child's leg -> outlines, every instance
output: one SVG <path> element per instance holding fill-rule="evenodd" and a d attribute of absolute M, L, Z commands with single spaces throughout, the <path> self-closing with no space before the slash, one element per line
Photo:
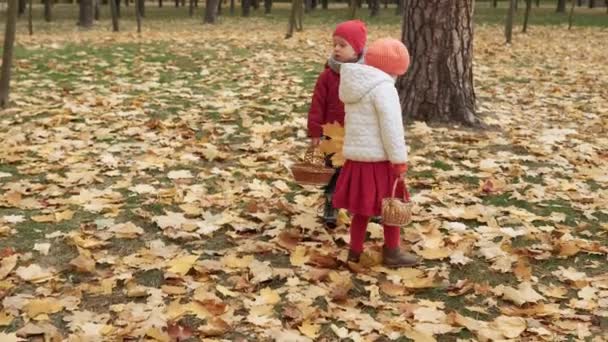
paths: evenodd
<path fill-rule="evenodd" d="M 369 221 L 369 217 L 367 216 L 355 214 L 352 219 L 350 230 L 350 251 L 357 253 L 361 253 L 363 250 L 366 234 L 367 226 Z"/>
<path fill-rule="evenodd" d="M 385 225 L 384 228 L 384 245 L 388 248 L 392 249 L 397 248 L 400 246 L 400 227 L 395 226 L 391 226 Z"/>

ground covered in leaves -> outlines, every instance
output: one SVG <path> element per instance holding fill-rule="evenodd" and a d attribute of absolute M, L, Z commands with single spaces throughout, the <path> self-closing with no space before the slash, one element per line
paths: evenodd
<path fill-rule="evenodd" d="M 342 226 L 328 233 L 317 221 L 320 190 L 297 186 L 290 177 L 289 166 L 300 157 L 306 145 L 304 127 L 311 88 L 326 56 L 330 26 L 311 27 L 291 40 L 282 40 L 284 26 L 253 18 L 205 28 L 175 25 L 165 32 L 147 27 L 142 39 L 131 33 L 65 31 L 62 35 L 19 36 L 12 97 L 16 105 L 0 114 L 0 285 L 2 341 L 45 336 L 53 341 L 172 340 L 384 341 L 479 340 L 603 340 L 608 328 L 608 72 L 605 29 L 534 28 L 529 35 L 517 35 L 513 46 L 505 46 L 499 27 L 483 26 L 476 30 L 475 74 L 479 111 L 492 130 L 480 131 L 408 123 L 407 138 L 411 153 L 409 181 L 416 202 L 414 223 L 404 230 L 404 244 L 423 259 L 421 267 L 389 270 L 380 266 L 381 227 L 370 223 L 367 250 L 360 265 L 345 265 L 348 217 L 341 215 Z M 370 26 L 371 38 L 398 34 L 397 27 Z"/>

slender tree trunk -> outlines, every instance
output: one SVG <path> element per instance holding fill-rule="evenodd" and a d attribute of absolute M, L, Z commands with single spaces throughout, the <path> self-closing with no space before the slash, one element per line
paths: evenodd
<path fill-rule="evenodd" d="M 358 9 L 358 5 L 357 0 L 350 0 L 351 5 L 350 11 L 351 9 L 350 18 L 353 19 L 356 17 L 357 9 Z"/>
<path fill-rule="evenodd" d="M 145 18 L 145 0 L 135 0 L 134 5 L 134 6 L 138 7 L 139 11 L 139 13 L 140 17 Z"/>
<path fill-rule="evenodd" d="M 217 10 L 217 14 L 216 17 L 218 17 L 222 15 L 222 5 L 223 1 L 222 0 L 218 0 Z"/>
<path fill-rule="evenodd" d="M 570 30 L 572 28 L 573 24 L 573 18 L 574 14 L 575 2 L 572 0 L 572 3 L 570 8 L 569 17 L 569 22 L 568 29 Z"/>
<path fill-rule="evenodd" d="M 295 30 L 302 31 L 302 9 L 303 5 L 302 0 L 292 0 L 292 5 L 289 19 L 288 28 L 285 38 L 286 40 L 292 37 Z"/>
<path fill-rule="evenodd" d="M 233 15 L 235 14 L 235 0 L 230 0 L 230 14 Z"/>
<path fill-rule="evenodd" d="M 219 0 L 206 0 L 206 6 L 205 10 L 204 23 L 209 24 L 215 24 L 217 20 L 217 14 L 218 4 Z"/>
<path fill-rule="evenodd" d="M 577 0 L 577 4 L 580 8 L 582 6 L 583 2 L 582 0 Z"/>
<path fill-rule="evenodd" d="M 158 0 L 158 7 L 161 8 L 163 7 L 163 0 Z"/>
<path fill-rule="evenodd" d="M 28 3 L 28 8 L 29 6 L 28 13 L 28 29 L 29 35 L 33 35 L 33 24 L 32 7 L 33 3 L 32 5 L 33 0 L 29 0 Z"/>
<path fill-rule="evenodd" d="M 99 0 L 93 0 L 94 2 L 94 20 L 99 21 L 100 17 L 100 11 L 99 4 Z"/>
<path fill-rule="evenodd" d="M 243 0 L 241 1 L 242 11 L 242 16 L 244 17 L 248 17 L 250 16 L 251 8 L 251 0 Z"/>
<path fill-rule="evenodd" d="M 373 17 L 378 15 L 380 7 L 380 0 L 370 0 L 370 16 L 372 16 Z"/>
<path fill-rule="evenodd" d="M 27 7 L 27 0 L 19 0 L 18 3 L 18 16 L 20 17 L 24 14 Z"/>
<path fill-rule="evenodd" d="M 93 1 L 95 0 L 80 0 L 79 11 L 79 25 L 83 28 L 88 28 L 92 27 L 93 23 Z"/>
<path fill-rule="evenodd" d="M 194 0 L 189 0 L 189 14 L 191 18 L 194 14 Z M 207 1 L 208 3 L 208 0 Z"/>
<path fill-rule="evenodd" d="M 304 11 L 305 13 L 309 13 L 311 9 L 311 0 L 304 0 Z"/>
<path fill-rule="evenodd" d="M 179 0 L 175 0 L 175 7 L 178 8 L 180 3 L 180 1 Z"/>
<path fill-rule="evenodd" d="M 383 1 L 384 5 L 384 9 L 388 9 L 388 5 L 389 1 L 387 0 L 385 0 Z"/>
<path fill-rule="evenodd" d="M 2 59 L 2 65 L 0 69 L 0 107 L 5 108 L 9 105 L 10 85 L 12 64 L 13 62 L 13 51 L 15 39 L 17 17 L 18 15 L 18 0 L 8 0 L 4 41 Z"/>
<path fill-rule="evenodd" d="M 403 15 L 404 11 L 404 4 L 405 0 L 396 0 L 396 10 L 395 14 L 400 16 Z"/>
<path fill-rule="evenodd" d="M 477 126 L 481 121 L 475 116 L 475 94 L 473 84 L 473 20 L 474 0 L 408 0 L 405 4 L 402 31 L 402 40 L 409 49 L 411 57 L 411 64 L 407 73 L 397 81 L 397 85 L 400 94 L 403 113 L 406 119 L 410 119 L 440 122 L 454 122 Z"/>
<path fill-rule="evenodd" d="M 557 7 L 556 12 L 561 13 L 565 13 L 566 11 L 566 0 L 558 0 L 557 3 Z"/>
<path fill-rule="evenodd" d="M 112 21 L 113 32 L 119 32 L 119 23 L 118 18 L 117 5 L 115 1 L 116 0 L 110 0 L 110 9 Z"/>
<path fill-rule="evenodd" d="M 505 31 L 506 43 L 510 44 L 512 40 L 513 22 L 515 8 L 515 0 L 509 0 L 509 6 L 507 14 Z"/>
<path fill-rule="evenodd" d="M 264 0 L 265 15 L 266 14 L 271 14 L 271 13 L 273 2 L 272 0 Z"/>
<path fill-rule="evenodd" d="M 121 0 L 115 0 L 116 1 L 116 3 L 117 17 L 120 18 L 121 16 Z M 114 1 L 114 0 L 110 0 L 110 1 Z"/>
<path fill-rule="evenodd" d="M 328 9 L 328 5 L 329 1 L 327 0 L 321 0 L 322 4 L 322 8 L 323 10 L 327 10 Z"/>
<path fill-rule="evenodd" d="M 142 16 L 140 12 L 140 7 L 136 5 L 135 8 L 135 12 L 137 27 L 137 33 L 140 34 L 141 34 L 141 21 Z"/>
<path fill-rule="evenodd" d="M 303 19 L 304 11 L 303 6 L 304 8 L 303 0 L 298 0 L 298 4 L 296 8 L 297 11 L 296 16 L 296 30 L 299 32 L 303 30 Z"/>
<path fill-rule="evenodd" d="M 532 0 L 526 0 L 526 7 L 525 11 L 523 27 L 522 31 L 525 33 L 527 32 L 528 23 L 532 5 Z"/>
<path fill-rule="evenodd" d="M 590 7 L 588 8 L 594 8 L 596 7 L 595 0 L 589 0 L 588 6 Z"/>
<path fill-rule="evenodd" d="M 498 1 L 497 0 L 493 0 L 493 5 L 492 3 L 493 8 L 497 8 L 497 5 Z"/>
<path fill-rule="evenodd" d="M 46 22 L 51 22 L 52 18 L 52 0 L 44 0 L 44 18 Z"/>
<path fill-rule="evenodd" d="M 251 5 L 254 11 L 257 11 L 259 8 L 259 0 L 249 0 L 251 1 Z"/>
<path fill-rule="evenodd" d="M 537 8 L 540 7 L 540 0 L 536 0 L 536 6 Z"/>

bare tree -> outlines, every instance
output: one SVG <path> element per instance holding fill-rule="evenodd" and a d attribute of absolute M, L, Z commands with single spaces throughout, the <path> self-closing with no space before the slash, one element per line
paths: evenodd
<path fill-rule="evenodd" d="M 528 23 L 532 5 L 532 0 L 526 0 L 526 6 L 524 20 L 522 32 L 526 33 L 527 31 Z"/>
<path fill-rule="evenodd" d="M 2 64 L 0 72 L 0 107 L 5 108 L 9 105 L 10 83 L 13 58 L 13 51 L 15 39 L 17 17 L 18 15 L 18 0 L 8 0 L 6 19 L 5 33 L 2 58 Z"/>
<path fill-rule="evenodd" d="M 515 0 L 508 0 L 510 1 L 506 20 L 505 35 L 507 44 L 510 44 L 512 40 L 513 22 L 515 7 Z"/>
<path fill-rule="evenodd" d="M 442 122 L 455 122 L 470 125 L 478 125 L 480 121 L 475 114 L 475 94 L 473 84 L 473 20 L 474 0 L 406 0 L 402 28 L 402 40 L 409 49 L 412 61 L 408 72 L 398 80 L 397 84 L 401 98 L 401 103 L 404 116 L 408 119 Z M 421 39 L 421 37 L 432 37 L 432 39 Z"/>

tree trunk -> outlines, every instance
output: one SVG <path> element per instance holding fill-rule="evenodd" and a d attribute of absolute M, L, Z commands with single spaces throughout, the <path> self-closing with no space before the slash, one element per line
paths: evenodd
<path fill-rule="evenodd" d="M 493 0 L 493 5 L 492 3 L 493 7 L 493 8 L 497 8 L 497 5 L 498 1 L 497 0 Z"/>
<path fill-rule="evenodd" d="M 536 6 L 537 8 L 540 7 L 540 0 L 536 0 Z"/>
<path fill-rule="evenodd" d="M 100 11 L 99 4 L 99 0 L 93 0 L 94 2 L 94 20 L 99 21 L 100 17 Z"/>
<path fill-rule="evenodd" d="M 33 35 L 33 24 L 32 7 L 33 3 L 32 5 L 33 0 L 29 0 L 28 3 L 29 7 L 28 14 L 28 29 L 29 35 Z"/>
<path fill-rule="evenodd" d="M 589 0 L 589 5 L 588 3 L 589 8 L 595 8 L 596 4 L 595 6 L 595 0 Z"/>
<path fill-rule="evenodd" d="M 179 0 L 175 0 L 175 7 L 178 8 L 180 3 L 180 1 Z"/>
<path fill-rule="evenodd" d="M 93 23 L 93 1 L 95 0 L 80 0 L 79 9 L 79 25 L 83 28 L 88 28 L 92 27 Z"/>
<path fill-rule="evenodd" d="M 309 13 L 311 9 L 311 0 L 304 0 L 304 11 L 305 13 Z"/>
<path fill-rule="evenodd" d="M 385 0 L 383 1 L 384 5 L 384 9 L 388 9 L 388 5 L 389 1 L 387 0 Z"/>
<path fill-rule="evenodd" d="M 194 0 L 189 0 L 189 14 L 191 18 L 194 14 Z M 208 0 L 207 1 L 208 3 Z"/>
<path fill-rule="evenodd" d="M 525 11 L 523 27 L 522 32 L 526 33 L 527 31 L 528 24 L 529 20 L 529 16 L 531 11 L 532 4 L 532 0 L 526 0 L 526 7 Z"/>
<path fill-rule="evenodd" d="M 292 4 L 289 21 L 288 25 L 288 29 L 285 38 L 286 39 L 292 38 L 294 30 L 302 31 L 302 7 L 303 5 L 302 0 L 292 0 Z"/>
<path fill-rule="evenodd" d="M 135 0 L 134 5 L 136 7 L 138 7 L 140 17 L 145 18 L 145 0 Z"/>
<path fill-rule="evenodd" d="M 402 40 L 409 49 L 412 61 L 408 72 L 398 80 L 398 85 L 403 113 L 406 119 L 411 119 L 438 122 L 456 122 L 468 125 L 478 125 L 480 121 L 475 114 L 475 94 L 473 84 L 473 20 L 474 0 L 408 0 L 405 4 L 402 31 Z"/>
<path fill-rule="evenodd" d="M 110 0 L 110 9 L 112 21 L 113 32 L 119 32 L 119 25 L 117 7 L 116 3 L 114 0 Z"/>
<path fill-rule="evenodd" d="M 565 13 L 566 9 L 566 0 L 558 0 L 557 3 L 557 7 L 556 12 L 561 13 Z"/>
<path fill-rule="evenodd" d="M 405 0 L 398 0 L 396 1 L 397 3 L 396 10 L 395 14 L 400 16 L 403 15 L 404 11 L 404 4 Z"/>
<path fill-rule="evenodd" d="M 223 1 L 222 0 L 218 0 L 217 10 L 217 14 L 216 17 L 218 17 L 222 15 L 222 5 Z"/>
<path fill-rule="evenodd" d="M 18 15 L 18 0 L 8 0 L 5 31 L 2 59 L 2 65 L 0 71 L 0 108 L 6 108 L 9 104 L 10 82 L 11 76 L 11 71 L 13 59 L 13 50 L 15 39 L 17 17 Z"/>
<path fill-rule="evenodd" d="M 265 14 L 271 14 L 272 7 L 273 3 L 272 0 L 264 0 L 264 1 Z"/>
<path fill-rule="evenodd" d="M 233 15 L 235 14 L 235 0 L 230 0 L 230 14 Z"/>
<path fill-rule="evenodd" d="M 380 0 L 370 0 L 370 16 L 372 16 L 373 17 L 378 15 L 380 7 Z"/>
<path fill-rule="evenodd" d="M 515 8 L 515 0 L 509 0 L 509 6 L 506 19 L 505 35 L 506 39 L 506 43 L 509 44 L 511 43 L 512 39 L 513 21 Z"/>
<path fill-rule="evenodd" d="M 350 14 L 350 18 L 353 19 L 356 17 L 357 9 L 358 9 L 358 5 L 357 0 L 350 0 L 350 7 L 351 12 Z M 400 0 L 402 1 L 404 0 Z"/>
<path fill-rule="evenodd" d="M 135 8 L 135 12 L 137 27 L 137 33 L 140 34 L 141 34 L 141 19 L 142 17 L 140 11 L 140 7 L 136 5 Z"/>
<path fill-rule="evenodd" d="M 251 2 L 253 9 L 257 11 L 259 8 L 259 0 L 251 0 Z"/>
<path fill-rule="evenodd" d="M 242 12 L 242 16 L 244 17 L 248 17 L 250 16 L 251 8 L 251 0 L 241 0 Z"/>
<path fill-rule="evenodd" d="M 329 1 L 327 0 L 321 0 L 322 4 L 322 8 L 323 10 L 327 10 L 328 9 L 328 5 Z"/>
<path fill-rule="evenodd" d="M 577 4 L 580 8 L 582 6 L 583 2 L 582 0 L 577 0 Z"/>
<path fill-rule="evenodd" d="M 573 17 L 574 13 L 575 3 L 573 0 L 572 2 L 569 14 L 569 22 L 568 29 L 570 30 L 572 28 L 573 24 Z"/>
<path fill-rule="evenodd" d="M 44 18 L 46 22 L 51 22 L 52 18 L 52 0 L 44 0 Z"/>
<path fill-rule="evenodd" d="M 25 12 L 25 11 L 27 7 L 27 0 L 19 0 L 18 3 L 18 15 L 19 17 L 26 13 Z"/>
<path fill-rule="evenodd" d="M 206 0 L 206 6 L 205 10 L 204 23 L 209 24 L 215 24 L 217 20 L 217 14 L 218 4 L 219 0 Z"/>
<path fill-rule="evenodd" d="M 121 0 L 115 0 L 116 2 L 117 17 L 120 18 L 121 16 Z M 112 1 L 114 0 L 109 0 Z"/>
<path fill-rule="evenodd" d="M 163 7 L 163 0 L 158 0 L 158 7 L 161 8 Z"/>

